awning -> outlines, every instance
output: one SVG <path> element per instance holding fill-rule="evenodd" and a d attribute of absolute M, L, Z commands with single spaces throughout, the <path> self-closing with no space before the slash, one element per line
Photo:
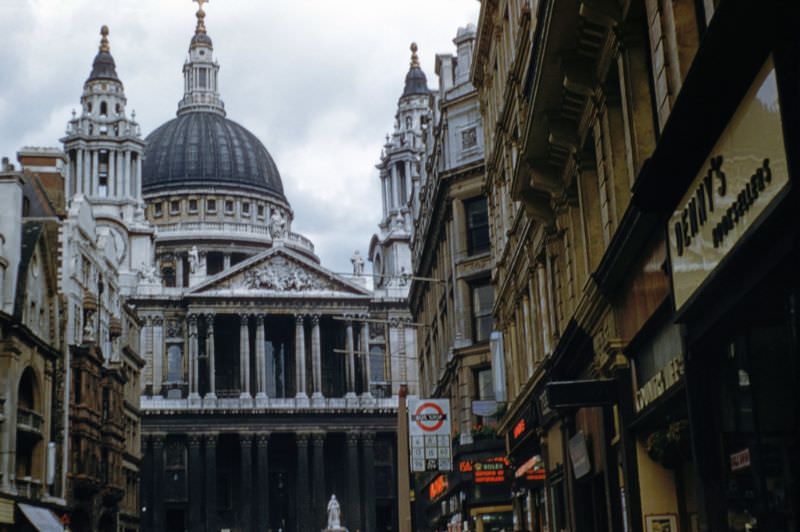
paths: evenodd
<path fill-rule="evenodd" d="M 63 532 L 64 528 L 52 511 L 46 508 L 37 507 L 22 503 L 18 503 L 19 508 L 31 524 L 40 532 Z"/>

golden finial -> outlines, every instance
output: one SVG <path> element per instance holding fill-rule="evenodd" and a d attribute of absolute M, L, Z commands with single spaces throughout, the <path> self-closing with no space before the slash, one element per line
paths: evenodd
<path fill-rule="evenodd" d="M 103 25 L 100 30 L 101 38 L 101 42 L 99 48 L 100 52 L 106 52 L 106 53 L 110 51 L 109 43 L 108 39 L 109 29 L 107 25 Z"/>
<path fill-rule="evenodd" d="M 412 68 L 417 67 L 417 69 L 420 65 L 419 64 L 419 59 L 417 55 L 418 48 L 416 43 L 412 42 L 410 46 L 410 49 L 412 53 L 411 60 L 411 66 Z"/>
<path fill-rule="evenodd" d="M 196 14 L 197 19 L 196 34 L 205 34 L 206 32 L 205 23 L 204 25 L 205 12 L 203 9 L 203 4 L 207 3 L 210 0 L 192 0 L 198 3 L 198 10 Z"/>

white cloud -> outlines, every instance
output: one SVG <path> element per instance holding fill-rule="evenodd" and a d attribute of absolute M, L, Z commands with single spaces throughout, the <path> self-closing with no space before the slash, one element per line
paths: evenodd
<path fill-rule="evenodd" d="M 282 175 L 286 194 L 295 211 L 294 227 L 314 240 L 324 265 L 336 271 L 348 271 L 353 249 L 365 251 L 380 216 L 381 202 L 375 167 L 386 132 L 390 130 L 409 61 L 409 42 L 419 43 L 421 63 L 433 87 L 435 53 L 454 53 L 452 41 L 458 27 L 476 20 L 480 4 L 475 0 L 213 0 L 206 7 L 206 22 L 220 66 L 220 89 L 230 117 L 254 132 L 271 152 Z M 69 117 L 69 109 L 78 107 L 81 90 L 97 49 L 100 25 L 110 25 L 111 49 L 128 98 L 128 111 L 135 109 L 145 135 L 173 116 L 182 90 L 181 68 L 195 24 L 195 5 L 186 0 L 69 0 L 3 0 L 0 4 L 0 34 L 4 35 L 4 53 L 0 55 L 0 155 L 12 156 L 24 145 L 57 146 Z"/>

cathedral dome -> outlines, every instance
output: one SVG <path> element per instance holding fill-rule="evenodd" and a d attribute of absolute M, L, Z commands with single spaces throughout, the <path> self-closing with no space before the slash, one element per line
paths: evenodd
<path fill-rule="evenodd" d="M 143 159 L 143 192 L 155 192 L 174 188 L 229 186 L 265 192 L 285 201 L 280 174 L 271 156 L 256 136 L 240 125 L 215 112 L 194 111 L 183 113 L 159 127 L 146 138 L 146 146 Z"/>

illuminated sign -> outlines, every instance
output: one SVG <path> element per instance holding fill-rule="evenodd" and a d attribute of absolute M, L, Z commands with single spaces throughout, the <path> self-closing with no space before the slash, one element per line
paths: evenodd
<path fill-rule="evenodd" d="M 429 500 L 434 501 L 440 497 L 446 492 L 448 488 L 448 483 L 446 475 L 439 475 L 432 481 L 428 488 L 429 494 Z"/>
<path fill-rule="evenodd" d="M 506 470 L 511 466 L 509 461 L 504 455 L 473 460 L 461 460 L 459 463 L 459 471 L 468 474 L 472 472 L 474 483 L 503 483 L 506 479 Z"/>
<path fill-rule="evenodd" d="M 512 432 L 514 439 L 518 439 L 526 430 L 526 424 L 525 419 L 520 419 L 515 425 Z"/>

